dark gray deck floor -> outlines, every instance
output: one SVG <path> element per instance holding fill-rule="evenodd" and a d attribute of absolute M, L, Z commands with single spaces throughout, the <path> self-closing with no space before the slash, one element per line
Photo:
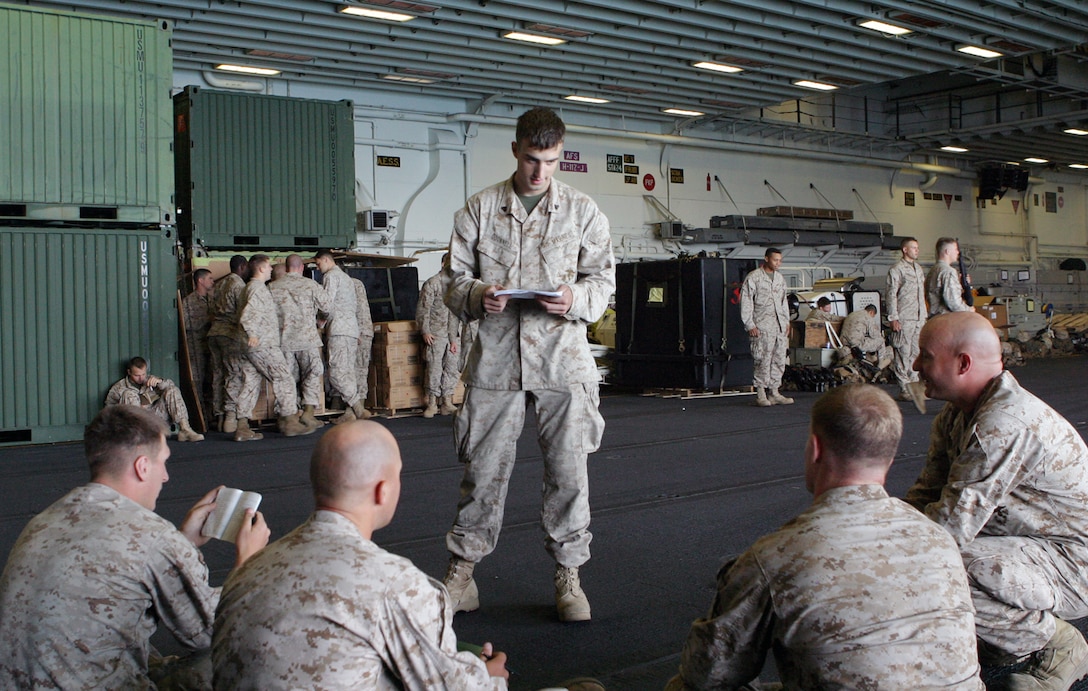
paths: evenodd
<path fill-rule="evenodd" d="M 555 620 L 551 562 L 538 524 L 541 466 L 534 428 L 527 424 L 510 490 L 505 525 L 497 550 L 476 569 L 482 604 L 478 612 L 457 615 L 454 626 L 460 638 L 477 642 L 489 640 L 509 655 L 512 689 L 533 689 L 576 675 L 596 675 L 612 689 L 660 689 L 674 670 L 689 623 L 708 609 L 718 565 L 807 506 L 811 498 L 804 488 L 801 456 L 813 394 L 796 394 L 797 405 L 757 409 L 749 396 L 680 400 L 615 393 L 605 388 L 601 407 L 608 424 L 602 449 L 590 458 L 593 516 L 593 558 L 582 570 L 583 585 L 593 605 L 593 622 L 564 625 Z M 302 521 L 312 509 L 307 476 L 309 454 L 318 435 L 287 440 L 272 432 L 261 442 L 237 444 L 216 433 L 200 444 L 171 444 L 170 479 L 160 498 L 158 512 L 176 522 L 200 495 L 218 483 L 260 491 L 274 540 Z M 457 502 L 460 469 L 453 450 L 450 418 L 412 418 L 383 421 L 399 440 L 404 461 L 402 498 L 394 523 L 374 536 L 383 547 L 412 559 L 425 572 L 441 578 L 448 558 L 443 541 Z M 6 555 L 27 519 L 87 477 L 80 445 L 0 449 L 0 554 Z M 1088 417 L 1088 359 L 1074 357 L 1033 362 L 1014 371 L 1021 382 L 1068 417 L 1084 434 Z M 925 417 L 904 403 L 905 433 L 887 486 L 900 497 L 922 467 L 936 401 Z M 221 583 L 233 558 L 223 542 L 204 548 L 216 583 Z"/>

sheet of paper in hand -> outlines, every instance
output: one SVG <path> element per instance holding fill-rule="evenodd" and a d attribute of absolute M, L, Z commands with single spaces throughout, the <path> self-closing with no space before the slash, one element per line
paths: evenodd
<path fill-rule="evenodd" d="M 255 513 L 263 497 L 259 493 L 224 487 L 219 492 L 216 499 L 216 507 L 206 520 L 201 532 L 203 536 L 214 538 L 233 543 L 235 542 L 247 509 L 253 509 Z"/>
<path fill-rule="evenodd" d="M 512 299 L 535 299 L 539 297 L 561 297 L 563 292 L 557 291 L 551 291 L 527 289 L 504 289 L 494 293 L 495 296 L 508 296 Z"/>

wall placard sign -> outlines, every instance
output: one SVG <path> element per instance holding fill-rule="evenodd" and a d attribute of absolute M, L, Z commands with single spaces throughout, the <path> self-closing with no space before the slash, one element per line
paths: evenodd
<path fill-rule="evenodd" d="M 376 157 L 376 165 L 384 167 L 401 167 L 401 158 L 398 156 L 384 156 L 380 155 Z"/>
<path fill-rule="evenodd" d="M 670 168 L 669 172 L 670 176 L 670 183 L 676 184 L 680 184 L 684 183 L 684 170 L 676 168 Z"/>
<path fill-rule="evenodd" d="M 623 162 L 626 164 L 635 164 L 635 156 L 632 154 L 623 154 Z"/>
<path fill-rule="evenodd" d="M 638 184 L 638 179 L 637 175 L 625 175 L 624 180 L 625 184 Z"/>
<path fill-rule="evenodd" d="M 623 173 L 623 159 L 622 155 L 612 154 L 606 154 L 606 171 L 612 173 Z"/>
<path fill-rule="evenodd" d="M 588 164 L 565 161 L 560 161 L 560 171 L 569 172 L 584 173 L 588 173 Z"/>
<path fill-rule="evenodd" d="M 628 175 L 639 175 L 639 167 L 636 165 L 624 165 L 624 173 Z"/>

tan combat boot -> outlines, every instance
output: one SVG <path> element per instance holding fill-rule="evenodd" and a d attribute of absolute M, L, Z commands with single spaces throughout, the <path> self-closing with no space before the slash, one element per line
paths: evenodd
<path fill-rule="evenodd" d="M 311 427 L 304 424 L 300 421 L 298 413 L 279 417 L 277 423 L 279 431 L 286 437 L 302 436 L 310 434 L 316 431 L 316 427 Z"/>
<path fill-rule="evenodd" d="M 179 428 L 176 439 L 180 442 L 195 442 L 204 440 L 204 436 L 192 429 L 188 421 L 183 420 L 178 423 Z"/>
<path fill-rule="evenodd" d="M 789 405 L 794 403 L 794 399 L 780 394 L 778 388 L 774 389 L 771 389 L 767 399 L 770 400 L 775 404 L 780 405 Z"/>
<path fill-rule="evenodd" d="M 451 557 L 448 569 L 443 581 L 449 595 L 454 613 L 463 611 L 467 612 L 474 611 L 479 608 L 479 599 L 478 588 L 473 578 L 475 563 L 456 557 Z"/>
<path fill-rule="evenodd" d="M 577 567 L 570 568 L 557 565 L 555 575 L 556 602 L 559 619 L 564 622 L 587 621 L 591 619 L 591 610 L 589 602 L 580 586 L 579 572 Z"/>
<path fill-rule="evenodd" d="M 422 417 L 429 419 L 433 418 L 438 412 L 438 408 L 437 397 L 431 394 L 428 398 L 428 404 L 422 414 Z"/>
<path fill-rule="evenodd" d="M 244 418 L 236 418 L 236 430 L 234 434 L 233 440 L 240 442 L 263 439 L 263 434 L 250 429 L 248 425 L 248 419 Z"/>
<path fill-rule="evenodd" d="M 762 407 L 774 406 L 774 402 L 768 399 L 766 391 L 763 387 L 756 387 L 756 393 L 757 397 L 755 402 L 755 406 Z"/>
<path fill-rule="evenodd" d="M 327 424 L 324 421 L 320 420 L 315 417 L 315 406 L 311 405 L 304 405 L 303 413 L 301 415 L 299 419 L 301 423 L 316 430 Z"/>
<path fill-rule="evenodd" d="M 331 424 L 338 425 L 343 424 L 348 422 L 355 421 L 357 418 L 353 409 L 351 408 L 347 408 L 342 415 L 333 420 Z"/>
<path fill-rule="evenodd" d="M 237 430 L 238 426 L 236 413 L 232 411 L 226 413 L 223 423 L 222 432 L 229 434 L 234 434 Z"/>
<path fill-rule="evenodd" d="M 373 413 L 366 409 L 364 400 L 360 399 L 352 408 L 353 411 L 357 419 L 364 420 L 373 417 Z"/>
<path fill-rule="evenodd" d="M 220 413 L 217 417 L 216 426 L 216 430 L 223 433 L 224 421 L 224 415 Z"/>
<path fill-rule="evenodd" d="M 1083 636 L 1075 627 L 1061 619 L 1056 619 L 1056 632 L 1042 649 L 1033 654 L 1033 661 L 1024 669 L 1008 676 L 1005 687 L 1010 691 L 1067 691 L 1079 680 L 1088 674 L 1088 645 Z"/>
<path fill-rule="evenodd" d="M 439 398 L 439 413 L 444 416 L 451 415 L 457 412 L 457 407 L 452 402 L 452 397 L 447 396 Z"/>

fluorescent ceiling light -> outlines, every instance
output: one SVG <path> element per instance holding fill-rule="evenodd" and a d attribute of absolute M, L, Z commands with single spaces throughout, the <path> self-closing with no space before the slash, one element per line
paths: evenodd
<path fill-rule="evenodd" d="M 705 113 L 698 111 L 675 108 L 668 108 L 661 111 L 668 114 L 693 117 L 697 117 L 705 115 Z"/>
<path fill-rule="evenodd" d="M 250 74 L 264 76 L 272 76 L 280 74 L 280 70 L 250 66 L 226 64 L 220 64 L 215 66 L 216 70 L 238 73 Z"/>
<path fill-rule="evenodd" d="M 1030 163 L 1039 164 L 1044 164 L 1050 162 L 1046 159 L 1038 158 L 1034 157 L 1030 157 L 1023 160 Z"/>
<path fill-rule="evenodd" d="M 387 80 L 404 82 L 408 83 L 429 84 L 435 83 L 434 79 L 398 74 L 388 73 L 382 76 L 382 78 Z"/>
<path fill-rule="evenodd" d="M 1088 169 L 1088 165 L 1084 164 L 1071 164 L 1067 167 L 1071 168 L 1078 169 Z"/>
<path fill-rule="evenodd" d="M 858 26 L 880 32 L 886 34 L 898 36 L 912 33 L 912 30 L 877 20 L 859 20 L 857 23 Z"/>
<path fill-rule="evenodd" d="M 1000 57 L 1003 55 L 1002 53 L 989 49 L 971 45 L 961 45 L 956 48 L 957 51 L 977 57 L 988 59 Z"/>
<path fill-rule="evenodd" d="M 963 147 L 950 145 L 940 147 L 940 150 L 948 152 L 957 153 L 964 153 L 969 151 L 968 149 Z"/>
<path fill-rule="evenodd" d="M 794 85 L 817 90 L 826 91 L 835 90 L 839 87 L 834 85 L 808 80 L 797 80 L 793 82 Z"/>
<path fill-rule="evenodd" d="M 565 40 L 553 37 L 512 31 L 502 34 L 504 38 L 526 42 L 551 46 L 559 45 L 565 43 Z"/>
<path fill-rule="evenodd" d="M 599 104 L 609 103 L 608 99 L 576 95 L 569 95 L 564 98 L 566 100 L 584 103 Z"/>
<path fill-rule="evenodd" d="M 720 72 L 727 73 L 738 73 L 743 71 L 742 68 L 720 63 L 705 61 L 692 63 L 692 66 L 697 68 Z"/>
<path fill-rule="evenodd" d="M 1088 135 L 1088 131 L 1074 128 L 1064 129 L 1063 132 L 1071 135 L 1082 136 Z"/>
<path fill-rule="evenodd" d="M 338 10 L 340 13 L 367 18 L 398 22 L 405 22 L 416 18 L 415 15 L 393 12 L 355 5 L 341 5 Z"/>

